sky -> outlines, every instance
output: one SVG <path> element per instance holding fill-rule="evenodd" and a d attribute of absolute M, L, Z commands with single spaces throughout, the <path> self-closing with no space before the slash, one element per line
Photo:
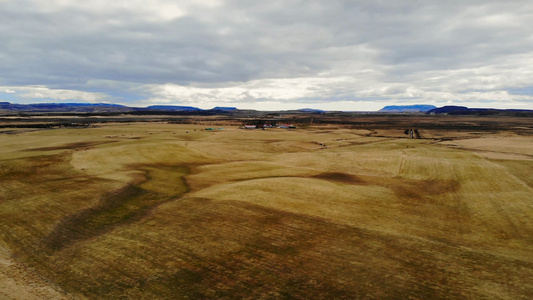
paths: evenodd
<path fill-rule="evenodd" d="M 141 107 L 153 105 L 184 105 L 207 109 L 220 106 L 262 110 L 283 110 L 305 108 L 352 111 L 373 111 L 389 105 L 431 104 L 436 106 L 455 105 L 478 107 L 533 109 L 533 1 L 407 0 L 354 0 L 348 1 L 326 0 L 270 0 L 266 1 L 244 0 L 84 0 L 0 0 L 0 100 L 15 103 L 69 103 L 73 102 L 112 103 Z"/>

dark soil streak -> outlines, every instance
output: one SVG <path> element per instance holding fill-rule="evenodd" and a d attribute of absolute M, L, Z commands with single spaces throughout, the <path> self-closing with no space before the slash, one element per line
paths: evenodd
<path fill-rule="evenodd" d="M 132 185 L 126 187 L 109 194 L 102 198 L 98 206 L 86 209 L 70 215 L 63 219 L 49 235 L 43 241 L 48 248 L 55 250 L 59 250 L 73 243 L 89 239 L 107 232 L 120 225 L 130 223 L 142 216 L 147 208 L 146 204 L 139 200 L 147 196 L 147 192 L 139 188 Z"/>
<path fill-rule="evenodd" d="M 149 214 L 156 208 L 162 204 L 180 197 L 189 190 L 182 175 L 181 184 L 186 185 L 186 191 L 180 195 L 166 195 L 146 190 L 136 185 L 130 184 L 118 190 L 109 193 L 102 197 L 97 206 L 79 211 L 64 218 L 55 228 L 43 241 L 46 247 L 56 251 L 75 243 L 90 239 L 109 232 L 118 227 L 134 223 L 142 219 Z M 138 180 L 137 184 L 141 184 L 151 179 L 148 173 L 143 180 Z"/>
<path fill-rule="evenodd" d="M 385 187 L 391 189 L 398 197 L 414 199 L 420 199 L 426 196 L 455 192 L 459 189 L 461 183 L 451 180 L 414 180 L 399 178 L 389 178 L 386 183 L 381 181 L 380 177 L 366 176 L 359 176 L 343 173 L 329 172 L 312 176 L 311 178 L 321 179 L 333 182 L 338 182 L 347 184 L 368 185 L 376 185 Z"/>
<path fill-rule="evenodd" d="M 363 184 L 366 182 L 365 181 L 358 177 L 354 175 L 342 173 L 338 173 L 333 172 L 329 173 L 322 173 L 311 177 L 313 178 L 326 180 L 330 181 L 337 182 L 352 184 Z"/>
<path fill-rule="evenodd" d="M 46 151 L 61 150 L 66 149 L 64 150 L 69 150 L 82 148 L 93 147 L 99 145 L 115 142 L 113 141 L 101 141 L 99 142 L 83 142 L 73 143 L 57 146 L 48 147 L 32 148 L 24 150 L 25 151 Z"/>

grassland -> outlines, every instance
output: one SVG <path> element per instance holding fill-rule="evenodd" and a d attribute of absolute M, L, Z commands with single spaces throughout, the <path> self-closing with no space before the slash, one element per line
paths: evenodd
<path fill-rule="evenodd" d="M 429 129 L 420 133 L 429 139 L 409 139 L 398 129 L 354 129 L 343 126 L 311 126 L 294 130 L 242 130 L 235 127 L 206 132 L 203 126 L 137 122 L 100 124 L 89 128 L 42 130 L 0 135 L 0 299 L 87 298 L 89 299 L 278 298 L 312 299 L 397 298 L 431 299 L 438 298 L 529 299 L 533 291 L 533 136 L 506 132 L 459 132 L 439 140 L 447 132 Z"/>

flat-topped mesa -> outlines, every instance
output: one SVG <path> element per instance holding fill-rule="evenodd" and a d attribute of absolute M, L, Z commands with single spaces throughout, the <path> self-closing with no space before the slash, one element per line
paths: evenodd
<path fill-rule="evenodd" d="M 390 113 L 411 112 L 426 112 L 436 108 L 436 106 L 432 105 L 394 105 L 390 106 L 386 106 L 377 112 Z"/>

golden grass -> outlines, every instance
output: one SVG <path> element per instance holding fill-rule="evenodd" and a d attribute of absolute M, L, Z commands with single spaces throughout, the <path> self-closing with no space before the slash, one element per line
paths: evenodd
<path fill-rule="evenodd" d="M 395 138 L 395 130 L 387 137 L 368 137 L 369 131 L 322 127 L 294 130 L 239 130 L 234 127 L 215 132 L 203 131 L 201 126 L 154 123 L 108 124 L 97 128 L 47 130 L 0 136 L 0 251 L 0 297 L 63 298 L 59 288 L 69 293 L 67 297 L 148 299 L 159 298 L 295 298 L 299 299 L 364 298 L 473 298 L 524 299 L 533 293 L 533 208 L 531 201 L 533 182 L 531 160 L 489 159 L 473 151 L 516 153 L 527 156 L 532 142 L 529 137 L 511 137 L 516 147 L 499 145 L 496 137 L 449 141 L 465 148 L 452 147 L 427 140 Z M 15 263 L 20 273 L 8 271 L 2 262 Z M 22 277 L 30 268 L 38 277 Z M 42 289 L 32 289 L 34 282 L 41 282 Z"/>
<path fill-rule="evenodd" d="M 530 146 L 533 142 L 533 137 L 515 136 L 511 136 L 509 137 L 506 136 L 502 137 L 486 137 L 471 139 L 460 140 L 454 141 L 462 147 L 470 149 L 482 150 L 494 152 L 498 152 L 518 154 L 523 154 L 533 156 L 533 148 Z"/>
<path fill-rule="evenodd" d="M 51 287 L 50 283 L 45 281 L 36 274 L 12 258 L 7 250 L 0 246 L 0 299 L 25 299 L 30 300 L 53 299 L 69 299 L 56 289 L 60 289 L 57 286 Z"/>

